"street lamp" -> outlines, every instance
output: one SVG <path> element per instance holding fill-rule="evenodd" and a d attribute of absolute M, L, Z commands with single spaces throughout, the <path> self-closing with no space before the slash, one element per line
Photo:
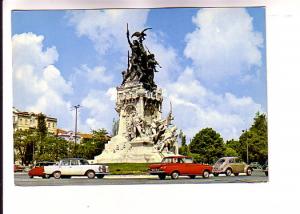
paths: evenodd
<path fill-rule="evenodd" d="M 248 143 L 248 139 L 246 134 L 246 151 L 247 165 L 249 162 L 249 154 Z M 242 130 L 242 132 L 247 134 L 247 128 L 246 130 Z"/>
<path fill-rule="evenodd" d="M 76 154 L 76 148 L 77 138 L 76 140 L 77 136 L 77 111 L 79 107 L 80 109 L 80 105 L 79 104 L 72 107 L 76 108 L 75 109 L 75 130 L 74 143 L 75 141 L 74 150 L 74 154 Z"/>

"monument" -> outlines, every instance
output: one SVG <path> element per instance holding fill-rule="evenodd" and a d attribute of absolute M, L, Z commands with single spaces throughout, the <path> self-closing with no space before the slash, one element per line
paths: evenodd
<path fill-rule="evenodd" d="M 162 91 L 154 82 L 154 74 L 158 72 L 157 67 L 161 67 L 155 58 L 155 55 L 145 48 L 143 42 L 146 36 L 145 32 L 152 28 L 147 28 L 140 32 L 136 32 L 130 36 L 127 24 L 127 38 L 131 51 L 130 57 L 128 52 L 128 62 L 127 69 L 122 72 L 123 80 L 120 86 L 117 87 L 117 91 L 116 110 L 119 115 L 119 121 L 117 135 L 113 137 L 106 145 L 102 153 L 94 158 L 94 163 L 117 163 L 130 162 L 134 163 L 153 162 L 160 162 L 163 157 L 171 155 L 178 154 L 177 135 L 177 128 L 172 123 L 173 118 L 172 113 L 172 106 L 170 102 L 170 112 L 166 118 L 162 118 L 162 104 L 163 100 Z"/>

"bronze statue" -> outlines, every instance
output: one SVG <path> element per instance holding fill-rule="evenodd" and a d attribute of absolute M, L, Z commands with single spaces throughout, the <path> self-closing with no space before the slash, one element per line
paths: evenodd
<path fill-rule="evenodd" d="M 154 81 L 154 72 L 159 72 L 156 70 L 156 66 L 161 67 L 155 58 L 155 55 L 151 53 L 148 49 L 148 47 L 146 52 L 143 43 L 146 35 L 145 32 L 146 31 L 153 28 L 146 28 L 140 32 L 136 32 L 131 35 L 131 39 L 137 37 L 137 39 L 130 40 L 130 36 L 128 28 L 128 23 L 127 26 L 127 32 L 126 32 L 128 43 L 130 47 L 131 51 L 131 55 L 128 54 L 128 66 L 127 70 L 122 72 L 123 80 L 122 85 L 126 84 L 127 82 L 131 82 L 142 83 L 146 89 L 151 91 L 157 87 Z"/>

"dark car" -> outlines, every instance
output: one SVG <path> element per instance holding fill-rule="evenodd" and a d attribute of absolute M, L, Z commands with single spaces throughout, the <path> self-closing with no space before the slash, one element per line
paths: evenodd
<path fill-rule="evenodd" d="M 257 162 L 251 162 L 249 166 L 253 169 L 262 169 L 262 166 Z"/>
<path fill-rule="evenodd" d="M 45 173 L 44 172 L 44 166 L 54 165 L 55 163 L 56 162 L 44 161 L 42 162 L 38 162 L 28 173 L 29 177 L 32 178 L 35 176 L 39 176 L 40 177 L 45 178 L 47 177 Z"/>
<path fill-rule="evenodd" d="M 265 173 L 266 176 L 268 176 L 268 159 L 263 166 L 262 168 Z"/>
<path fill-rule="evenodd" d="M 164 157 L 161 163 L 157 164 L 151 164 L 149 167 L 149 173 L 152 175 L 158 175 L 159 179 L 163 180 L 167 176 L 171 176 L 172 179 L 177 179 L 180 175 L 188 176 L 192 179 L 193 179 L 198 175 L 202 176 L 204 178 L 209 178 L 209 176 L 212 171 L 212 166 L 205 164 L 200 164 L 194 163 L 193 159 L 190 157 L 185 156 L 181 156 L 177 155 L 179 156 L 174 156 Z"/>

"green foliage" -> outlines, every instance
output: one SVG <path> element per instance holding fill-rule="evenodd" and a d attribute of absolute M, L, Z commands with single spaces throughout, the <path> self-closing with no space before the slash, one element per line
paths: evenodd
<path fill-rule="evenodd" d="M 68 156 L 68 143 L 66 140 L 52 136 L 49 136 L 43 139 L 45 140 L 40 145 L 43 149 L 36 154 L 36 161 L 57 161 Z"/>
<path fill-rule="evenodd" d="M 203 157 L 202 159 L 201 155 L 193 153 L 189 153 L 188 156 L 192 157 L 194 162 L 199 163 L 203 163 Z"/>
<path fill-rule="evenodd" d="M 183 155 L 187 155 L 187 157 L 190 153 L 188 145 L 186 143 L 186 135 L 181 131 L 183 130 L 180 130 L 179 137 L 179 139 L 181 143 L 181 147 L 179 147 L 179 154 Z"/>
<path fill-rule="evenodd" d="M 17 130 L 14 134 L 13 138 L 14 142 L 14 148 L 15 160 L 21 160 L 22 164 L 27 164 L 33 160 L 33 154 L 35 145 L 37 140 L 37 136 L 35 130 L 31 129 L 27 129 L 29 130 Z"/>
<path fill-rule="evenodd" d="M 260 164 L 264 164 L 268 157 L 268 147 L 267 126 L 267 119 L 265 114 L 261 114 L 258 112 L 254 118 L 254 122 L 249 130 L 245 130 L 239 139 L 240 145 L 240 152 L 239 150 L 240 155 L 246 162 L 247 158 L 247 144 L 248 146 L 248 152 L 249 162 L 259 162 Z"/>
<path fill-rule="evenodd" d="M 81 144 L 76 145 L 76 151 L 71 151 L 71 155 L 75 157 L 80 157 L 88 159 L 94 159 L 94 156 L 101 154 L 105 147 L 105 144 L 108 143 L 108 139 L 109 140 L 107 131 L 104 129 L 100 129 L 96 130 L 92 130 L 92 139 L 84 139 Z"/>
<path fill-rule="evenodd" d="M 37 130 L 39 134 L 41 139 L 44 139 L 47 135 L 48 130 L 46 124 L 46 116 L 44 114 L 40 113 L 40 115 L 39 113 L 37 119 L 38 121 Z"/>
<path fill-rule="evenodd" d="M 228 147 L 225 148 L 224 156 L 229 157 L 234 157 L 239 156 L 237 152 L 237 151 L 232 148 Z"/>
<path fill-rule="evenodd" d="M 199 154 L 201 158 L 200 157 L 200 162 L 211 164 L 212 164 L 218 159 L 224 156 L 224 152 L 225 148 L 222 137 L 216 131 L 211 128 L 206 128 L 204 129 L 203 129 L 195 135 L 190 144 L 189 147 L 191 153 Z"/>

